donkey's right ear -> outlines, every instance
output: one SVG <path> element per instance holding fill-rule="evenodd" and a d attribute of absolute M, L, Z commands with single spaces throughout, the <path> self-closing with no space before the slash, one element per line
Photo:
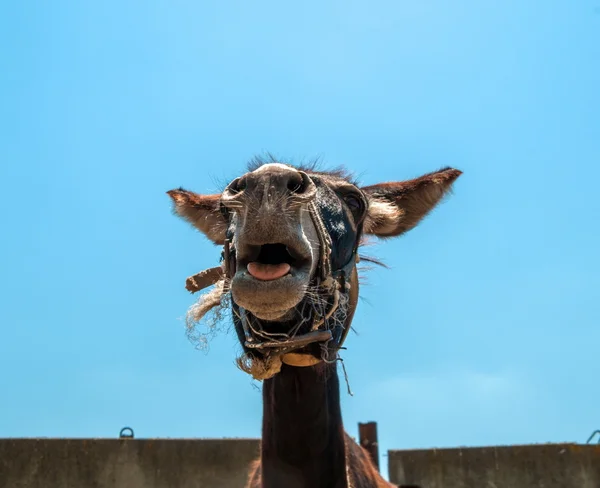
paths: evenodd
<path fill-rule="evenodd" d="M 175 213 L 189 222 L 216 244 L 223 244 L 226 236 L 226 232 L 228 224 L 220 209 L 220 194 L 208 195 L 200 195 L 180 188 L 166 192 L 173 199 Z"/>

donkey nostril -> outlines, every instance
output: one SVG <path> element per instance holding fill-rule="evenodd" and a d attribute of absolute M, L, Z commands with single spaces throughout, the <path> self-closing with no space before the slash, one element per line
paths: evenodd
<path fill-rule="evenodd" d="M 300 174 L 297 174 L 290 178 L 290 179 L 287 184 L 287 188 L 290 192 L 295 193 L 303 193 L 305 189 L 304 181 Z"/>
<path fill-rule="evenodd" d="M 229 186 L 229 191 L 234 194 L 240 193 L 240 192 L 245 190 L 246 188 L 246 179 L 244 178 L 236 178 Z"/>

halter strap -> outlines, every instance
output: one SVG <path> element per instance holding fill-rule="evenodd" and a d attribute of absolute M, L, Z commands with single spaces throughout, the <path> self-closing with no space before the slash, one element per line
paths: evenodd
<path fill-rule="evenodd" d="M 334 340 L 339 351 L 347 336 L 350 327 L 338 325 L 332 329 L 319 330 L 333 316 L 339 307 L 340 303 L 340 294 L 350 292 L 350 281 L 354 267 L 359 261 L 358 246 L 357 242 L 347 263 L 337 270 L 332 270 L 331 265 L 332 242 L 321 215 L 314 200 L 308 203 L 308 210 L 316 230 L 320 246 L 319 265 L 317 271 L 317 287 L 333 299 L 330 307 L 323 315 L 315 319 L 308 333 L 282 339 L 275 339 L 279 334 L 269 334 L 253 329 L 244 309 L 240 307 L 240 317 L 245 337 L 245 346 L 250 349 L 277 349 L 282 362 L 291 366 L 301 367 L 312 366 L 322 361 L 328 361 L 323 357 L 317 358 L 311 354 L 297 353 L 293 351 L 312 343 L 318 342 L 325 344 Z M 225 278 L 232 279 L 236 271 L 236 261 L 235 250 L 231 245 L 231 241 L 227 238 L 224 243 L 221 266 L 210 268 L 186 279 L 186 289 L 193 294 L 212 285 Z M 256 335 L 263 339 L 259 342 Z"/>

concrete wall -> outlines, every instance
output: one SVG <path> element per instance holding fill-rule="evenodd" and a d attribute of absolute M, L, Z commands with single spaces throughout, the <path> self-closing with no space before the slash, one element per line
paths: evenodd
<path fill-rule="evenodd" d="M 0 439 L 0 488 L 243 488 L 246 480 L 248 464 L 258 455 L 259 441 L 252 439 L 213 440 L 157 439 Z"/>
<path fill-rule="evenodd" d="M 244 488 L 249 463 L 258 456 L 259 441 L 254 439 L 209 440 L 200 439 L 0 439 L 0 488 Z M 427 488 L 600 488 L 600 445 L 549 444 L 543 445 L 428 450 L 390 451 L 388 456 L 390 481 L 400 486 Z"/>
<path fill-rule="evenodd" d="M 558 444 L 538 445 L 403 451 L 389 451 L 389 480 L 399 486 L 429 488 L 600 488 L 600 445 Z"/>

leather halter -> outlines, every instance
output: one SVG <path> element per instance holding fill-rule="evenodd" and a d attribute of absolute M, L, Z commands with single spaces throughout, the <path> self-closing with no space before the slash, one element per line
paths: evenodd
<path fill-rule="evenodd" d="M 295 367 L 312 366 L 322 361 L 331 362 L 337 360 L 337 352 L 342 346 L 349 331 L 349 325 L 338 322 L 331 329 L 328 323 L 339 307 L 341 294 L 349 294 L 351 285 L 352 274 L 356 265 L 359 261 L 358 248 L 358 239 L 348 262 L 338 269 L 331 270 L 331 239 L 314 201 L 310 201 L 307 206 L 319 239 L 320 247 L 319 261 L 314 279 L 316 286 L 331 303 L 328 310 L 322 315 L 314 318 L 309 332 L 299 335 L 294 335 L 279 339 L 284 334 L 269 334 L 264 331 L 253 328 L 245 310 L 240 307 L 240 318 L 244 332 L 246 349 L 258 350 L 281 357 L 282 362 Z M 221 266 L 210 268 L 186 279 L 186 289 L 193 293 L 212 285 L 225 278 L 232 279 L 236 271 L 236 254 L 230 240 L 225 239 Z M 320 343 L 324 346 L 322 356 L 318 358 L 311 354 L 293 352 L 312 343 Z M 336 357 L 330 359 L 325 345 L 334 341 Z"/>

